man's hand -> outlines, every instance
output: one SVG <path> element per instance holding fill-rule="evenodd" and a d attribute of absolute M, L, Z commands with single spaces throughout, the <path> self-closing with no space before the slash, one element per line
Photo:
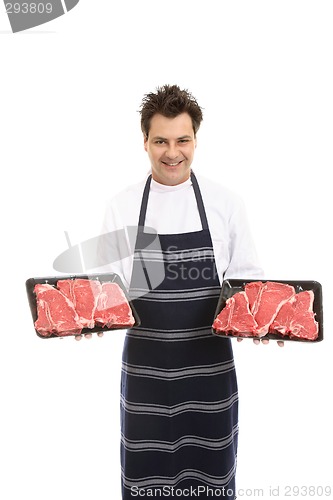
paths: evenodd
<path fill-rule="evenodd" d="M 91 339 L 93 334 L 92 333 L 89 333 L 85 334 L 75 335 L 75 340 L 79 341 L 80 340 L 84 337 L 84 338 L 89 339 Z M 105 334 L 102 332 L 97 332 L 97 336 L 99 337 L 101 337 Z"/>
<path fill-rule="evenodd" d="M 265 345 L 269 344 L 269 339 L 263 339 L 255 338 L 254 340 L 253 338 L 253 343 L 257 345 L 259 345 L 261 343 Z M 283 347 L 284 345 L 284 341 L 277 341 L 277 345 L 280 347 Z M 243 338 L 237 338 L 237 341 L 240 342 L 244 340 Z"/>

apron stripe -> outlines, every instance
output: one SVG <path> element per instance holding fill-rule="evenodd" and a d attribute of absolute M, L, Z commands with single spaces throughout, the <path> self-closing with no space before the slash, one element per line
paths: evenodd
<path fill-rule="evenodd" d="M 181 291 L 172 293 L 162 290 L 151 292 L 146 296 L 143 294 L 148 292 L 142 289 L 136 290 L 132 293 L 132 297 L 140 297 L 144 300 L 158 301 L 159 303 L 161 300 L 168 301 L 179 301 L 196 300 L 200 300 L 206 298 L 219 298 L 220 293 L 220 289 L 216 290 L 215 288 L 213 289 L 196 289 L 188 291 Z"/>
<path fill-rule="evenodd" d="M 125 486 L 129 488 L 136 486 L 140 488 L 163 487 L 165 486 L 170 487 L 175 487 L 185 480 L 194 480 L 199 481 L 205 485 L 223 490 L 222 489 L 227 487 L 230 481 L 235 474 L 236 464 L 223 476 L 213 476 L 194 469 L 189 469 L 181 471 L 180 473 L 173 477 L 159 476 L 144 478 L 134 482 L 123 474 Z M 208 491 L 208 495 L 212 496 Z M 201 494 L 200 498 L 204 498 Z"/>
<path fill-rule="evenodd" d="M 221 412 L 229 409 L 234 403 L 238 401 L 238 396 L 236 392 L 230 396 L 227 400 L 209 402 L 199 401 L 201 402 L 193 401 L 187 401 L 184 403 L 179 404 L 172 407 L 164 407 L 160 405 L 139 404 L 135 404 L 128 401 L 125 398 L 121 397 L 121 405 L 127 412 L 132 413 L 163 416 L 169 418 L 184 412 Z"/>
<path fill-rule="evenodd" d="M 162 451 L 166 453 L 171 453 L 185 446 L 196 446 L 207 449 L 218 450 L 224 449 L 233 444 L 234 437 L 238 432 L 238 425 L 235 425 L 232 432 L 229 435 L 219 439 L 200 438 L 192 435 L 186 435 L 173 442 L 154 440 L 127 440 L 123 434 L 121 438 L 122 443 L 126 449 L 139 452 L 142 451 L 151 451 L 155 450 Z"/>
<path fill-rule="evenodd" d="M 217 364 L 198 366 L 193 366 L 177 370 L 178 369 L 159 369 L 148 367 L 134 365 L 130 365 L 126 363 L 122 363 L 122 370 L 130 375 L 168 380 L 177 380 L 182 378 L 207 376 L 219 374 L 234 369 L 234 364 L 232 359 L 230 361 Z"/>
<path fill-rule="evenodd" d="M 137 262 L 143 259 L 153 262 L 173 263 L 181 261 L 183 262 L 199 260 L 204 261 L 212 261 L 214 258 L 214 254 L 213 250 L 206 247 L 207 248 L 200 248 L 193 250 L 167 251 L 160 251 L 145 249 L 140 252 L 140 256 L 134 254 L 134 261 Z"/>
<path fill-rule="evenodd" d="M 137 341 L 143 340 L 147 340 L 159 342 L 173 342 L 208 338 L 206 337 L 211 337 L 212 333 L 210 328 L 201 328 L 196 331 L 183 329 L 184 330 L 171 330 L 166 332 L 159 330 L 150 331 L 140 327 L 136 327 L 135 331 L 127 333 L 127 337 L 133 339 Z"/>

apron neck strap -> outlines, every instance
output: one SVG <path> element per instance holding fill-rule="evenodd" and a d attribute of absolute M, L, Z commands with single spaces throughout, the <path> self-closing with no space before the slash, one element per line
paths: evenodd
<path fill-rule="evenodd" d="M 191 170 L 191 177 L 192 183 L 196 198 L 199 213 L 202 225 L 202 229 L 207 230 L 208 228 L 208 222 L 206 214 L 200 189 L 195 175 Z"/>
<path fill-rule="evenodd" d="M 208 229 L 208 223 L 202 197 L 198 183 L 195 175 L 191 170 L 191 179 L 196 199 L 199 213 L 202 225 L 202 229 Z M 152 175 L 150 174 L 146 182 L 145 188 L 144 188 L 141 206 L 138 225 L 139 227 L 139 232 L 143 232 L 145 223 L 147 208 Z"/>
<path fill-rule="evenodd" d="M 149 194 L 152 175 L 150 174 L 147 180 L 143 193 L 140 212 L 139 218 L 138 227 L 139 232 L 143 232 L 145 221 L 147 209 Z"/>

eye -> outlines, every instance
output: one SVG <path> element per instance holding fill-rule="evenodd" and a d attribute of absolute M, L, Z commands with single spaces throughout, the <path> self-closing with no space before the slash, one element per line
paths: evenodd
<path fill-rule="evenodd" d="M 188 143 L 189 141 L 189 139 L 182 139 L 178 141 L 181 143 Z"/>
<path fill-rule="evenodd" d="M 166 142 L 162 140 L 157 140 L 153 143 L 158 144 L 163 144 Z"/>

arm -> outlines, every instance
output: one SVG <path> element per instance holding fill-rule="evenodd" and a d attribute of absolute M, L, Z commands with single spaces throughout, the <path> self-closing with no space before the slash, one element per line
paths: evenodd
<path fill-rule="evenodd" d="M 230 237 L 229 244 L 230 262 L 223 279 L 233 278 L 256 279 L 262 279 L 264 276 L 264 271 L 260 266 L 257 254 L 251 233 L 244 205 L 241 201 L 239 208 L 231 215 L 229 223 Z M 259 339 L 253 339 L 253 341 L 257 346 L 261 343 L 268 345 L 269 340 L 264 338 L 261 342 Z M 284 347 L 284 342 L 279 340 L 277 343 L 279 347 Z M 240 342 L 244 339 L 238 338 L 238 342 Z"/>
<path fill-rule="evenodd" d="M 98 245 L 98 260 L 100 264 L 99 272 L 112 272 L 118 274 L 128 290 L 130 285 L 130 279 L 133 256 L 132 246 L 128 232 L 128 229 L 122 220 L 114 203 L 111 203 L 107 208 L 105 214 Z M 130 238 L 134 239 L 132 233 Z"/>
<path fill-rule="evenodd" d="M 257 279 L 262 279 L 264 276 L 264 271 L 260 266 L 257 254 L 250 229 L 245 207 L 242 201 L 240 201 L 238 206 L 231 215 L 229 221 L 229 257 L 230 255 L 229 265 L 224 274 L 224 279 L 232 278 Z"/>
<path fill-rule="evenodd" d="M 129 283 L 132 264 L 132 256 L 131 243 L 129 238 L 127 229 L 119 216 L 115 205 L 111 201 L 105 212 L 104 219 L 100 235 L 96 239 L 95 248 L 91 250 L 95 254 L 94 267 L 90 272 L 97 273 L 115 273 L 119 275 L 126 288 L 129 289 Z M 84 337 L 88 339 L 92 337 L 92 333 L 86 333 Z M 79 341 L 84 335 L 76 335 L 75 339 Z M 96 332 L 99 337 L 103 337 L 103 332 Z"/>

